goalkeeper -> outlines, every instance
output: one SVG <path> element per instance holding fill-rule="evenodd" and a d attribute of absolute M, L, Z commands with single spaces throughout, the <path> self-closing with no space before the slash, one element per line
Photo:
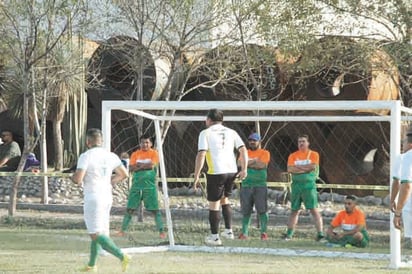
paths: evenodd
<path fill-rule="evenodd" d="M 205 240 L 205 244 L 218 246 L 222 244 L 219 234 L 220 214 L 220 207 L 221 207 L 225 225 L 225 230 L 222 236 L 228 239 L 234 239 L 231 223 L 232 215 L 232 210 L 229 201 L 229 197 L 231 194 L 235 178 L 238 177 L 242 180 L 247 176 L 247 151 L 242 140 L 236 131 L 222 125 L 223 121 L 223 112 L 216 109 L 211 109 L 208 113 L 206 119 L 206 126 L 208 127 L 200 132 L 198 140 L 198 151 L 195 162 L 194 183 L 195 189 L 199 181 L 200 174 L 206 160 L 208 168 L 207 177 L 207 199 L 209 202 L 209 221 L 211 233 Z M 239 160 L 241 169 L 238 173 L 234 149 L 238 150 L 240 155 Z"/>
<path fill-rule="evenodd" d="M 242 221 L 242 232 L 238 238 L 241 239 L 247 239 L 248 235 L 248 230 L 250 223 L 253 206 L 255 206 L 259 218 L 261 234 L 261 240 L 268 240 L 267 229 L 268 216 L 267 211 L 267 167 L 270 160 L 270 152 L 261 148 L 261 136 L 257 133 L 253 133 L 248 138 L 249 147 L 248 152 L 248 162 L 247 177 L 242 182 L 240 193 L 241 207 L 241 211 L 243 216 Z"/>
<path fill-rule="evenodd" d="M 156 181 L 156 171 L 159 161 L 158 152 L 152 148 L 152 142 L 150 137 L 143 135 L 140 139 L 140 149 L 131 154 L 129 170 L 133 173 L 132 182 L 132 186 L 130 190 L 127 205 L 127 209 L 123 219 L 121 230 L 116 234 L 119 236 L 124 236 L 129 226 L 132 217 L 142 201 L 146 209 L 155 215 L 155 219 L 156 227 L 159 232 L 159 236 L 163 239 L 166 238 L 161 214 L 159 210 L 158 195 L 158 191 Z"/>

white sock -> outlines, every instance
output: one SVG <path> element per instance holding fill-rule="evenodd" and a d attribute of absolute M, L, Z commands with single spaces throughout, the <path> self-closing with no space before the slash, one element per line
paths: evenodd
<path fill-rule="evenodd" d="M 225 229 L 225 233 L 233 233 L 232 229 Z"/>
<path fill-rule="evenodd" d="M 219 239 L 219 234 L 212 234 L 212 237 L 215 239 Z"/>

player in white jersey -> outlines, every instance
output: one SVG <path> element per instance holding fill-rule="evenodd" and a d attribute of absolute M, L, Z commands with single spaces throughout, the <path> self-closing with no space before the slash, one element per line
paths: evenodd
<path fill-rule="evenodd" d="M 403 219 L 403 224 L 405 231 L 405 237 L 412 238 L 412 200 L 410 199 L 410 195 L 412 191 L 412 134 L 409 130 L 406 139 L 404 142 L 404 152 L 400 158 L 400 166 L 398 169 L 394 169 L 394 177 L 399 175 L 400 187 L 393 184 L 392 187 L 392 192 L 396 192 L 397 189 L 399 189 L 399 195 L 397 205 L 394 201 L 393 196 L 394 194 L 396 198 L 396 193 L 391 195 L 392 210 L 394 210 L 394 217 L 393 221 L 396 228 L 401 229 L 402 221 Z"/>
<path fill-rule="evenodd" d="M 194 177 L 194 183 L 195 189 L 199 181 L 200 175 L 206 159 L 208 168 L 207 175 L 207 198 L 209 202 L 209 220 L 211 231 L 211 235 L 206 238 L 206 244 L 213 245 L 222 245 L 218 232 L 220 220 L 220 207 L 222 207 L 222 213 L 225 224 L 225 232 L 221 235 L 229 239 L 234 239 L 233 231 L 231 226 L 232 212 L 228 198 L 231 194 L 235 178 L 238 177 L 242 180 L 247 177 L 247 163 L 248 159 L 246 147 L 237 132 L 222 125 L 223 119 L 223 112 L 216 109 L 212 109 L 207 113 L 206 124 L 207 128 L 200 133 L 198 141 L 198 153 L 196 157 Z M 237 161 L 234 153 L 234 148 L 240 152 L 239 156 L 240 170 L 238 173 Z"/>
<path fill-rule="evenodd" d="M 80 270 L 84 272 L 97 272 L 96 262 L 98 255 L 99 246 L 121 260 L 122 271 L 126 271 L 130 260 L 129 256 L 125 254 L 120 250 L 106 233 L 109 227 L 110 210 L 112 203 L 112 185 L 118 183 L 127 178 L 128 174 L 119 157 L 115 154 L 108 151 L 102 147 L 103 138 L 102 133 L 99 129 L 88 129 L 86 143 L 88 150 L 81 154 L 78 160 L 76 172 L 72 176 L 73 182 L 83 185 L 84 203 L 84 218 L 91 241 L 89 264 Z"/>

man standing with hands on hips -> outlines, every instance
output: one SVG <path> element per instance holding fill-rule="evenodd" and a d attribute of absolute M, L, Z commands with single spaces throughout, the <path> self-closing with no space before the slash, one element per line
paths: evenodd
<path fill-rule="evenodd" d="M 225 230 L 222 236 L 228 239 L 234 239 L 234 235 L 231 226 L 232 212 L 229 200 L 232 190 L 235 178 L 237 177 L 242 180 L 247 177 L 247 163 L 248 159 L 247 150 L 242 140 L 236 131 L 222 125 L 223 121 L 223 112 L 216 109 L 210 109 L 207 115 L 206 122 L 207 129 L 201 131 L 198 141 L 198 151 L 195 162 L 194 181 L 194 187 L 196 188 L 199 181 L 200 175 L 206 159 L 208 168 L 207 175 L 207 199 L 209 202 L 209 219 L 211 235 L 206 238 L 205 244 L 217 246 L 222 244 L 219 234 L 220 212 L 220 205 L 222 208 L 222 213 L 225 224 Z M 240 152 L 239 156 L 240 170 L 238 173 L 237 161 L 234 153 L 234 148 Z"/>

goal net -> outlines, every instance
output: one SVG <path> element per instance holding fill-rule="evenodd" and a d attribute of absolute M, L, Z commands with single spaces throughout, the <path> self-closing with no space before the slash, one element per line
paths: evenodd
<path fill-rule="evenodd" d="M 388 195 L 392 176 L 391 165 L 399 154 L 402 133 L 408 125 L 412 110 L 401 105 L 400 101 L 300 101 L 296 102 L 216 101 L 102 101 L 102 128 L 106 141 L 105 146 L 119 154 L 123 152 L 115 149 L 119 140 L 111 139 L 114 134 L 119 135 L 119 128 L 112 125 L 119 123 L 113 113 L 124 112 L 136 122 L 136 128 L 143 126 L 145 134 L 150 133 L 155 139 L 155 146 L 159 153 L 159 187 L 162 199 L 161 203 L 167 225 L 168 245 L 160 247 L 155 243 L 150 247 L 146 245 L 144 249 L 149 251 L 166 250 L 216 252 L 240 252 L 294 255 L 299 244 L 292 249 L 280 241 L 281 233 L 285 230 L 289 211 L 287 193 L 289 178 L 285 172 L 288 155 L 297 149 L 297 134 L 309 134 L 311 148 L 320 154 L 320 174 L 318 182 L 319 192 L 325 198 L 320 200 L 320 209 L 326 229 L 330 221 L 330 203 L 341 194 L 353 194 L 359 197 L 383 196 Z M 224 111 L 224 124 L 238 132 L 247 145 L 247 137 L 250 133 L 259 131 L 262 137 L 262 147 L 270 151 L 271 159 L 268 169 L 269 189 L 268 193 L 269 219 L 268 227 L 269 241 L 260 241 L 258 223 L 252 219 L 249 239 L 245 241 L 238 240 L 224 241 L 224 247 L 215 248 L 204 246 L 204 238 L 209 234 L 208 203 L 203 194 L 191 189 L 192 176 L 197 149 L 197 139 L 200 132 L 205 126 L 206 112 L 213 107 Z M 363 257 L 356 253 L 337 254 L 331 251 L 312 251 L 320 248 L 313 241 L 315 230 L 307 213 L 303 210 L 297 228 L 297 237 L 304 239 L 301 247 L 305 249 L 308 256 L 344 256 Z M 390 260 L 390 267 L 395 268 L 401 267 L 401 232 L 393 228 L 392 222 L 393 214 L 390 214 L 390 223 L 385 224 L 390 236 L 389 251 L 383 254 L 364 254 L 370 257 L 382 256 Z M 233 229 L 236 237 L 240 234 L 241 223 L 239 187 L 237 183 L 230 200 L 233 208 Z M 137 248 L 140 241 L 132 241 Z M 137 144 L 140 136 L 134 136 Z M 130 251 L 141 252 L 141 248 Z"/>

